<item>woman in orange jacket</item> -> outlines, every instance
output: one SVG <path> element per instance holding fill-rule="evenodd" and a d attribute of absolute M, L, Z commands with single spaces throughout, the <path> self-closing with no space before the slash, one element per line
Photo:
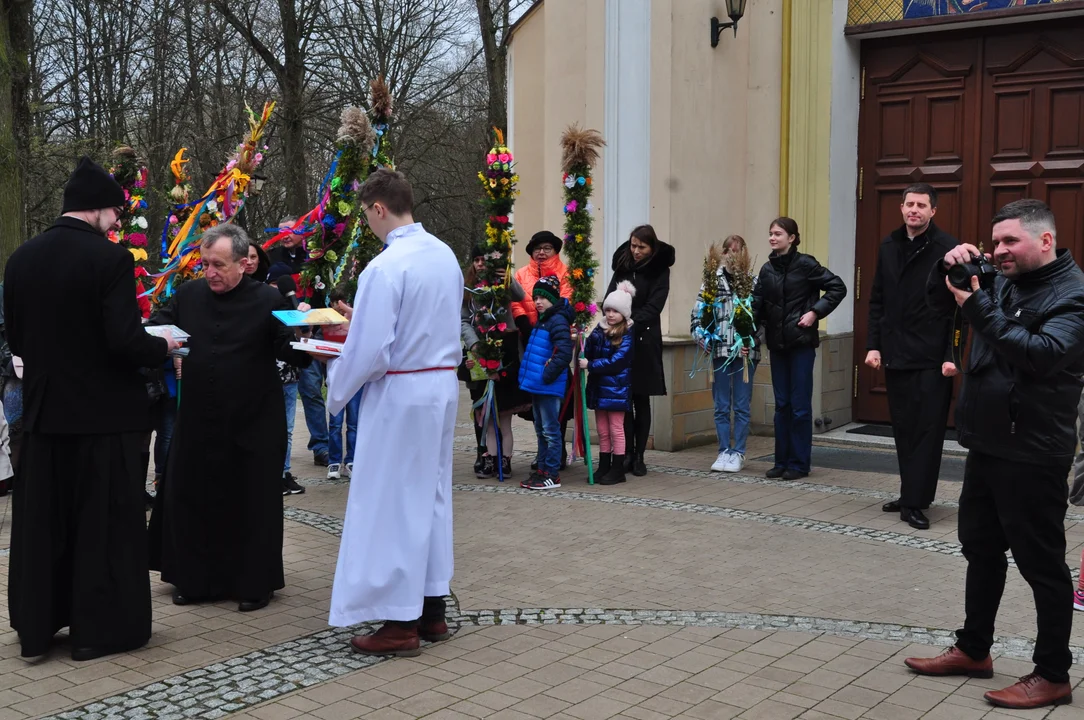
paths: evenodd
<path fill-rule="evenodd" d="M 541 276 L 556 275 L 560 280 L 560 293 L 562 298 L 571 299 L 572 289 L 568 279 L 568 268 L 560 257 L 563 241 L 550 231 L 543 230 L 534 234 L 526 248 L 532 260 L 525 266 L 516 271 L 515 278 L 523 290 L 526 296 L 524 300 L 510 303 L 514 322 L 526 341 L 532 327 L 537 323 L 538 315 L 532 297 L 533 287 Z"/>

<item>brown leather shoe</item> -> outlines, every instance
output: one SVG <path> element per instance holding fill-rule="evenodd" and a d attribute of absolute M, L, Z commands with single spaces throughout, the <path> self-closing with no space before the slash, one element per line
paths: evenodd
<path fill-rule="evenodd" d="M 1070 682 L 1060 683 L 1053 683 L 1035 673 L 1019 678 L 1017 683 L 1004 689 L 985 693 L 984 698 L 993 705 L 1006 708 L 1027 709 L 1055 705 L 1067 704 L 1072 702 L 1072 686 Z"/>
<path fill-rule="evenodd" d="M 989 655 L 984 660 L 974 660 L 953 645 L 935 658 L 908 658 L 904 661 L 907 666 L 919 674 L 935 676 L 966 676 L 974 678 L 993 678 L 992 659 Z"/>
<path fill-rule="evenodd" d="M 406 626 L 388 623 L 384 625 L 373 634 L 365 636 L 357 636 L 351 639 L 350 643 L 354 650 L 361 654 L 373 656 L 384 656 L 413 657 L 421 654 L 418 630 L 417 626 Z"/>
<path fill-rule="evenodd" d="M 433 643 L 445 640 L 451 636 L 445 619 L 441 618 L 436 620 L 427 620 L 423 618 L 419 621 L 418 632 L 420 639 L 430 643 Z"/>

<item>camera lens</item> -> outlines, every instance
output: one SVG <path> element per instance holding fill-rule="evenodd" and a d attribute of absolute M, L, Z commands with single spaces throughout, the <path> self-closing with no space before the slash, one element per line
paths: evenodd
<path fill-rule="evenodd" d="M 947 275 L 951 284 L 956 287 L 965 288 L 969 288 L 974 269 L 968 264 L 955 264 L 948 268 Z"/>

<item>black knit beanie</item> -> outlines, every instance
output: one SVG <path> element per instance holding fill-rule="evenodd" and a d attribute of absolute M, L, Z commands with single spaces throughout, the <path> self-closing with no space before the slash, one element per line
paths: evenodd
<path fill-rule="evenodd" d="M 532 293 L 533 298 L 543 297 L 549 300 L 552 304 L 556 305 L 561 301 L 560 290 L 560 281 L 558 277 L 554 275 L 549 275 L 539 279 L 534 286 Z"/>
<path fill-rule="evenodd" d="M 93 210 L 125 206 L 126 202 L 123 189 L 107 171 L 87 156 L 82 156 L 64 188 L 61 215 L 72 211 Z"/>

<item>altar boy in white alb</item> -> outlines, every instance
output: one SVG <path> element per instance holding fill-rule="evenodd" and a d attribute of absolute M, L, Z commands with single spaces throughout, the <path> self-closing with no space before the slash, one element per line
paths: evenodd
<path fill-rule="evenodd" d="M 458 398 L 457 367 L 461 359 L 460 316 L 464 280 L 453 250 L 412 220 L 413 189 L 401 173 L 381 168 L 368 177 L 358 196 L 370 228 L 385 242 L 385 250 L 366 267 L 359 280 L 350 329 L 341 357 L 331 362 L 328 371 L 328 409 L 335 414 L 364 386 L 359 412 L 355 471 L 350 490 L 332 594 L 330 625 L 348 626 L 367 621 L 388 621 L 374 634 L 352 638 L 353 649 L 364 654 L 410 656 L 419 654 L 420 638 L 431 642 L 448 638 L 444 601 L 453 573 L 453 533 L 451 486 L 454 430 Z"/>

